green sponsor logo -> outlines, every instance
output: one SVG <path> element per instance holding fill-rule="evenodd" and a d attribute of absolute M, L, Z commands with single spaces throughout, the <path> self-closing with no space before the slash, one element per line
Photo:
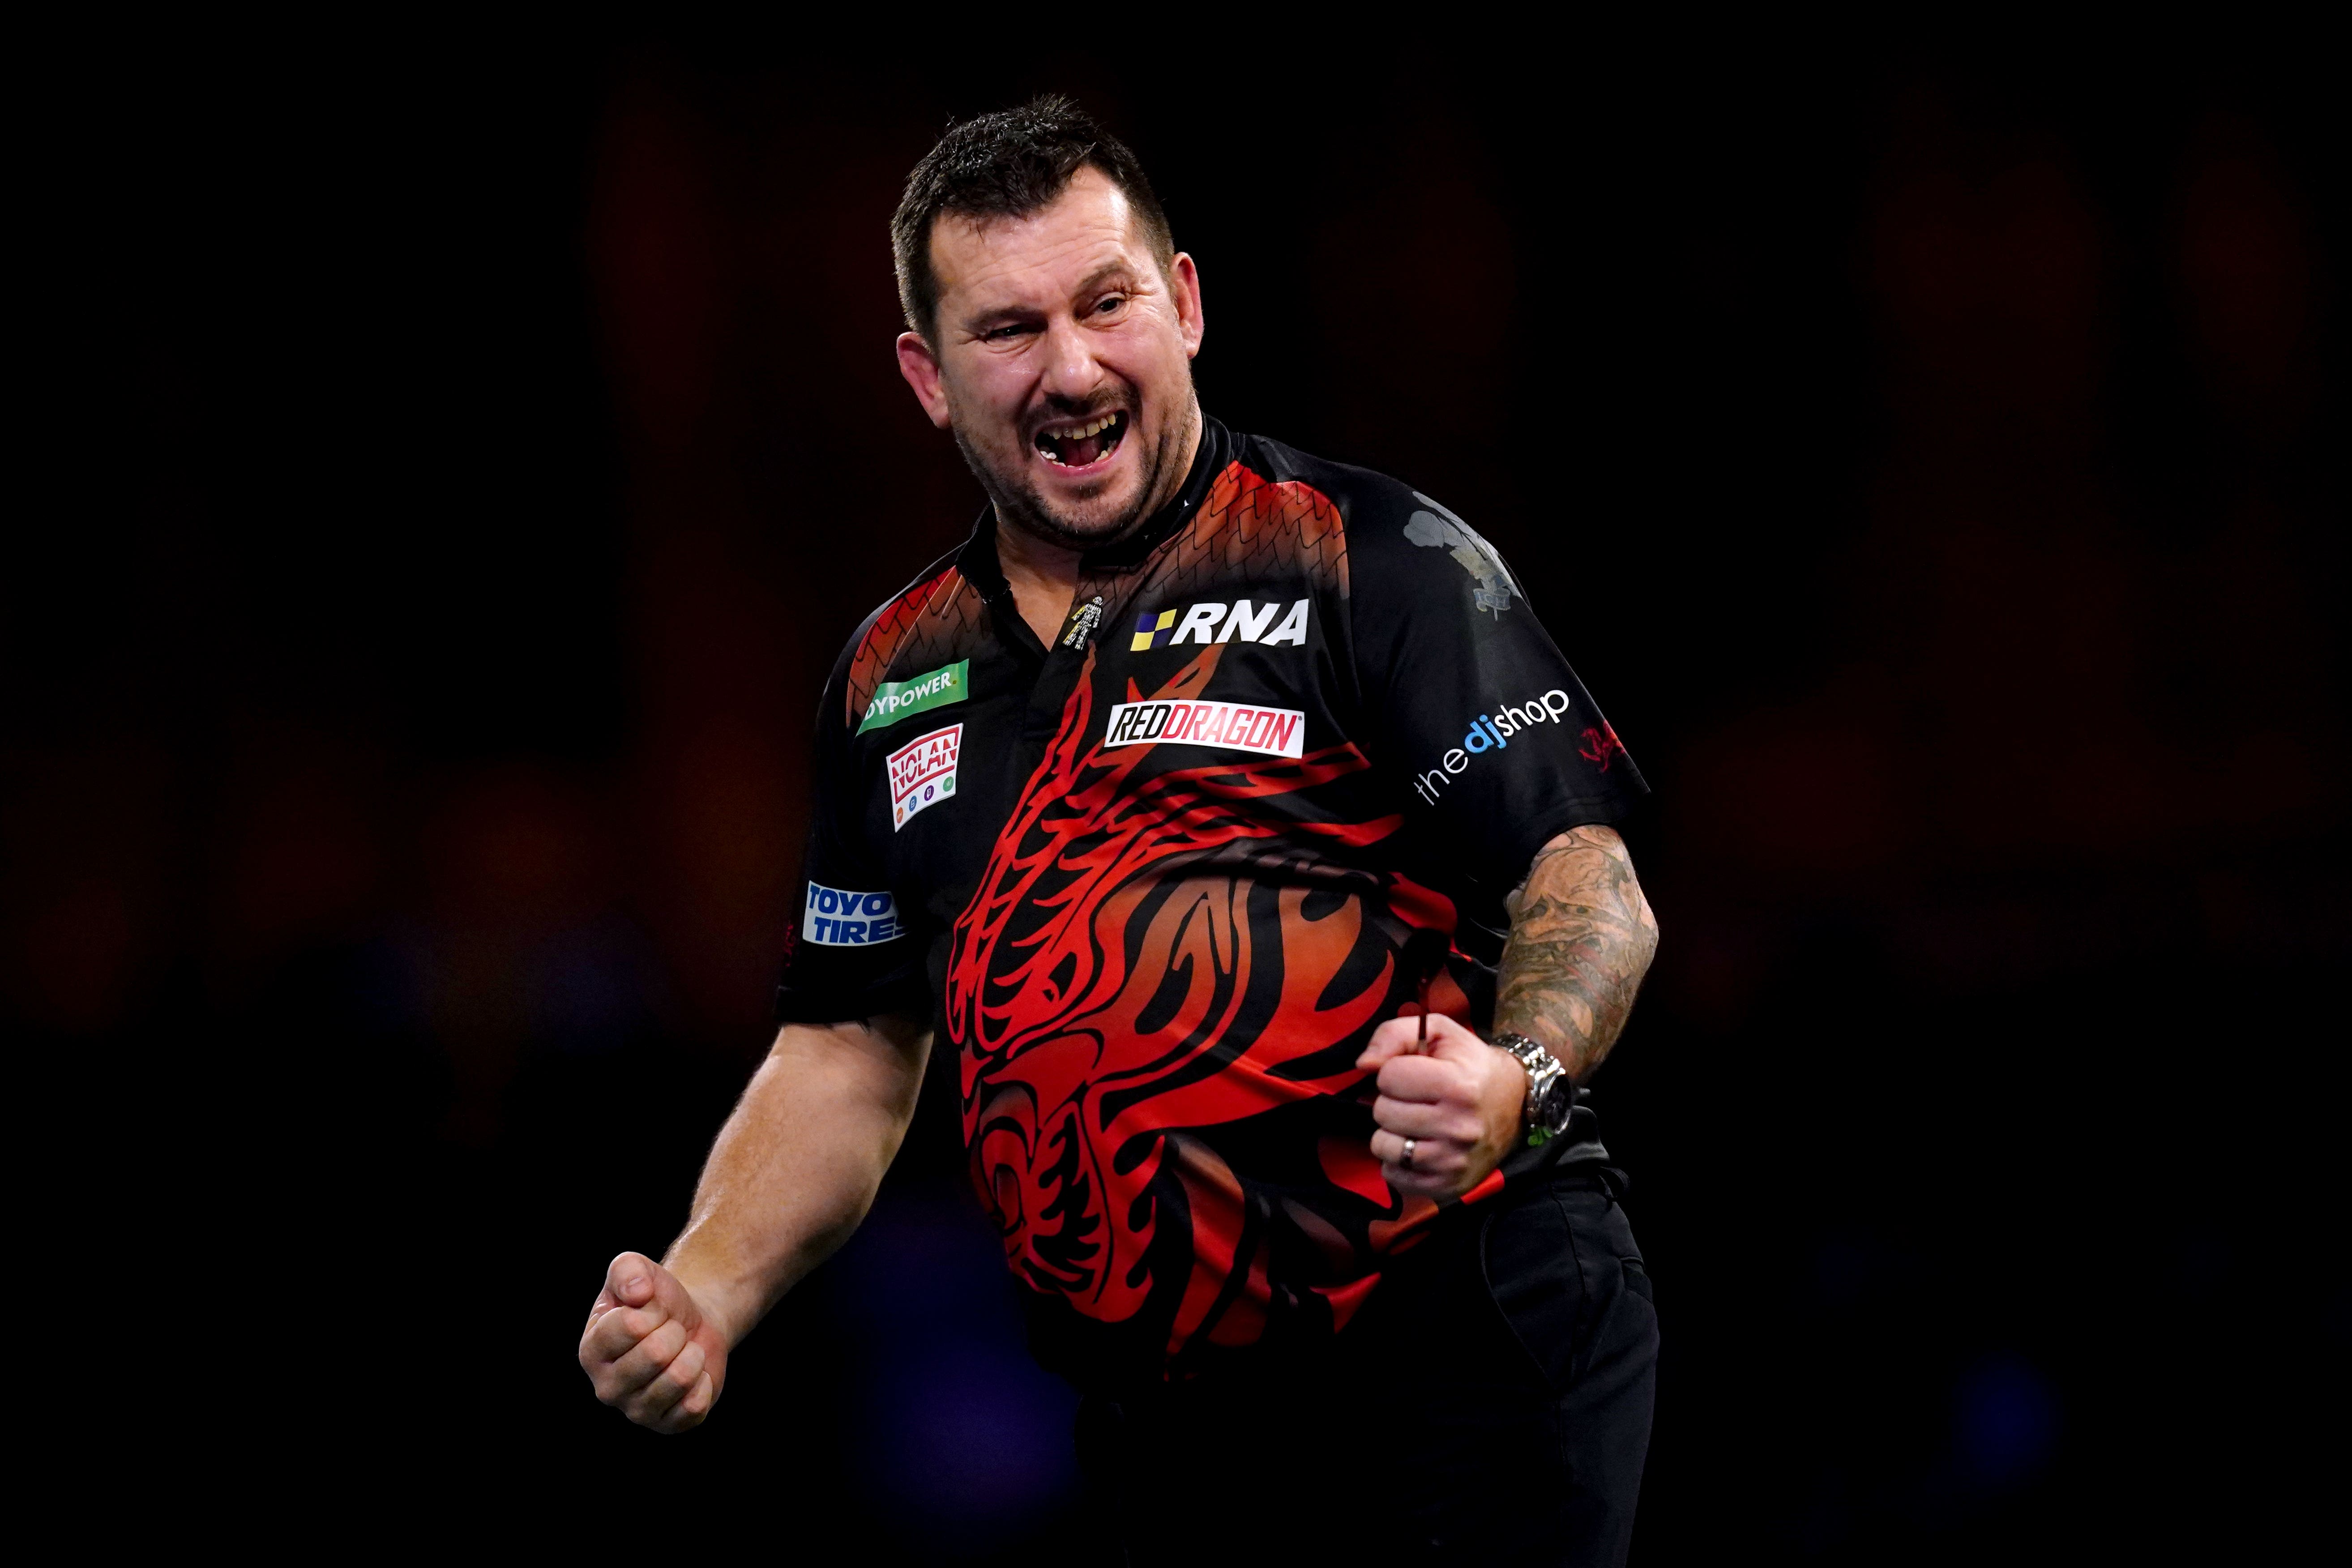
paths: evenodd
<path fill-rule="evenodd" d="M 857 730 L 859 734 L 895 723 L 912 715 L 927 712 L 964 700 L 968 690 L 969 659 L 931 671 L 907 681 L 886 682 L 877 690 Z"/>

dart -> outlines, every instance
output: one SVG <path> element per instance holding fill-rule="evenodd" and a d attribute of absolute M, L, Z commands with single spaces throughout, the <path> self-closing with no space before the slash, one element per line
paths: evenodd
<path fill-rule="evenodd" d="M 1420 1006 L 1415 1051 L 1424 1055 L 1428 1036 L 1427 1023 L 1431 1008 L 1430 992 L 1435 977 L 1444 963 L 1449 945 L 1448 940 L 1443 932 L 1424 928 L 1416 931 L 1405 945 L 1402 961 L 1407 973 L 1412 976 Z"/>

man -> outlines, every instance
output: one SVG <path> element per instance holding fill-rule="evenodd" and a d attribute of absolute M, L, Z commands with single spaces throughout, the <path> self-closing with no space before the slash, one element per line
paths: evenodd
<path fill-rule="evenodd" d="M 1657 933 L 1615 825 L 1644 791 L 1637 772 L 1492 549 L 1447 509 L 1381 475 L 1324 462 L 1204 418 L 1190 374 L 1204 330 L 1200 282 L 1131 154 L 1064 100 L 1049 99 L 955 126 L 913 173 L 892 228 L 907 321 L 898 363 L 927 414 L 956 440 L 991 500 L 970 541 L 862 625 L 833 672 L 821 710 L 804 910 L 784 971 L 779 1037 L 711 1152 L 688 1224 L 661 1263 L 627 1252 L 614 1261 L 579 1352 L 601 1398 L 659 1431 L 698 1425 L 723 1389 L 729 1348 L 859 1223 L 907 1127 L 935 1030 L 952 1046 L 975 1185 L 1000 1228 L 1041 1360 L 1082 1388 L 1081 1463 L 1130 1562 L 1359 1545 L 1403 1560 L 1496 1551 L 1521 1563 L 1622 1561 L 1647 1444 L 1657 1338 L 1647 1279 L 1578 1090 L 1622 1027 Z"/>

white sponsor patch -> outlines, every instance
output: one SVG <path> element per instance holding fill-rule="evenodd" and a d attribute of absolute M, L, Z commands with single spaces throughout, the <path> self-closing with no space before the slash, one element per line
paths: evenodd
<path fill-rule="evenodd" d="M 1130 642 L 1131 652 L 1143 652 L 1163 646 L 1223 643 L 1236 639 L 1268 646 L 1306 646 L 1311 601 L 1303 598 L 1291 603 L 1286 614 L 1279 601 L 1262 604 L 1244 599 L 1232 602 L 1203 602 L 1188 606 L 1180 624 L 1177 610 L 1144 611 L 1137 620 Z"/>
<path fill-rule="evenodd" d="M 1105 747 L 1179 742 L 1296 759 L 1302 755 L 1303 715 L 1300 711 L 1212 701 L 1159 700 L 1113 705 L 1108 713 Z"/>
<path fill-rule="evenodd" d="M 924 735 L 888 755 L 887 764 L 893 810 L 893 831 L 902 828 L 915 814 L 955 794 L 957 777 L 957 764 L 963 725 L 959 724 Z"/>
<path fill-rule="evenodd" d="M 823 945 L 866 945 L 897 940 L 902 933 L 893 895 L 886 891 L 866 892 L 830 888 L 812 882 L 808 885 L 802 939 Z"/>

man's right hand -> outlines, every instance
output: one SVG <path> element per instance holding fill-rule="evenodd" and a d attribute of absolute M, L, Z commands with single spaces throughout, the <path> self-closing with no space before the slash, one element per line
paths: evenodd
<path fill-rule="evenodd" d="M 579 1347 L 579 1359 L 601 1401 L 620 1409 L 631 1421 L 660 1432 L 683 1432 L 699 1424 L 709 1414 L 723 1388 L 728 1351 L 727 1337 L 706 1316 L 688 1290 L 669 1270 L 643 1255 L 626 1251 L 612 1260 L 603 1289 L 593 1304 Z"/>

